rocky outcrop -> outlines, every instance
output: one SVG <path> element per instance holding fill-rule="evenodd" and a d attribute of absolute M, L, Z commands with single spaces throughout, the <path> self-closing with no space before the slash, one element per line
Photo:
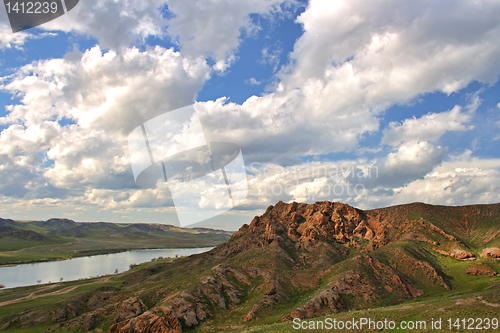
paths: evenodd
<path fill-rule="evenodd" d="M 489 257 L 496 258 L 500 258 L 500 248 L 496 247 L 492 247 L 494 248 L 485 248 L 480 255 L 480 256 L 485 258 Z"/>
<path fill-rule="evenodd" d="M 131 298 L 123 302 L 118 313 L 115 317 L 115 324 L 111 327 L 110 332 L 122 333 L 143 332 L 182 332 L 182 327 L 190 328 L 196 326 L 210 314 L 207 308 L 207 303 L 221 310 L 225 310 L 230 306 L 239 304 L 242 294 L 238 286 L 228 280 L 233 279 L 245 285 L 251 283 L 247 275 L 226 264 L 220 264 L 213 268 L 210 275 L 206 275 L 200 278 L 200 283 L 194 288 L 192 294 L 184 291 L 177 295 L 164 300 L 165 305 L 160 307 L 161 313 L 156 308 L 148 311 L 140 299 Z"/>
<path fill-rule="evenodd" d="M 304 305 L 298 308 L 282 318 L 282 321 L 289 321 L 295 318 L 305 319 L 317 317 L 322 311 L 321 311 L 323 307 L 327 307 L 331 312 L 336 313 L 341 312 L 345 308 L 343 303 L 340 297 L 336 292 L 331 289 L 328 289 L 323 291 L 315 297 L 311 299 Z"/>
<path fill-rule="evenodd" d="M 172 308 L 168 307 L 160 307 L 154 309 L 151 311 L 147 311 L 142 314 L 141 315 L 122 322 L 116 323 L 112 325 L 109 331 L 111 333 L 182 333 L 182 327 L 179 321 L 174 314 Z"/>
<path fill-rule="evenodd" d="M 456 238 L 453 236 L 446 233 L 441 229 L 437 227 L 430 223 L 428 223 L 430 228 L 431 229 L 436 232 L 440 234 L 446 238 L 452 241 L 456 241 Z"/>
<path fill-rule="evenodd" d="M 31 325 L 36 325 L 44 322 L 48 320 L 49 318 L 48 314 L 43 312 L 39 309 L 35 309 L 33 310 L 28 310 L 23 312 L 18 316 L 5 323 L 0 327 L 0 331 L 5 330 L 11 325 L 19 322 L 21 327 L 25 327 Z"/>
<path fill-rule="evenodd" d="M 200 279 L 201 283 L 197 285 L 196 290 L 193 297 L 192 302 L 203 302 L 203 298 L 216 307 L 225 310 L 230 306 L 239 304 L 241 295 L 242 297 L 241 287 L 237 284 L 250 285 L 251 283 L 247 275 L 226 264 L 221 264 L 214 267 L 211 275 L 204 276 Z M 237 281 L 236 283 L 230 281 L 229 279 L 233 279 Z"/>
<path fill-rule="evenodd" d="M 173 311 L 173 315 L 181 322 L 183 326 L 188 327 L 192 327 L 198 325 L 199 322 L 207 317 L 207 312 L 204 305 L 200 300 L 189 294 L 185 292 L 182 292 L 180 297 L 176 297 L 170 301 L 170 307 Z"/>
<path fill-rule="evenodd" d="M 493 277 L 498 275 L 498 274 L 493 268 L 486 264 L 481 262 L 473 262 L 468 265 L 466 270 L 466 274 L 487 276 Z"/>
<path fill-rule="evenodd" d="M 122 302 L 119 309 L 118 313 L 114 317 L 114 321 L 115 323 L 127 320 L 135 317 L 141 314 L 148 309 L 146 305 L 138 298 L 132 297 Z"/>
<path fill-rule="evenodd" d="M 312 251 L 319 246 L 326 243 L 347 244 L 354 246 L 359 246 L 355 239 L 361 239 L 368 240 L 370 251 L 388 244 L 388 235 L 385 227 L 376 220 L 368 220 L 362 212 L 346 204 L 330 202 L 321 202 L 311 205 L 294 203 L 288 204 L 280 202 L 274 206 L 270 206 L 262 216 L 256 216 L 249 225 L 244 225 L 238 232 L 233 235 L 233 241 L 225 249 L 221 249 L 224 253 L 224 257 L 228 257 L 244 251 L 272 247 L 276 248 Z M 286 250 L 281 254 L 286 257 Z"/>
<path fill-rule="evenodd" d="M 346 273 L 336 280 L 332 288 L 335 291 L 340 295 L 352 295 L 367 302 L 373 302 L 382 294 L 388 292 L 399 301 L 410 299 L 422 295 L 423 291 L 417 288 L 411 281 L 398 271 L 387 265 L 367 255 L 359 255 L 352 259 L 352 266 L 361 268 Z"/>
<path fill-rule="evenodd" d="M 349 265 L 354 268 L 334 278 L 330 284 L 331 288 L 324 290 L 301 306 L 283 317 L 281 321 L 289 321 L 295 318 L 306 319 L 339 312 L 350 309 L 345 305 L 342 299 L 343 295 L 347 295 L 351 296 L 356 300 L 368 304 L 389 304 L 391 301 L 385 298 L 381 300 L 382 295 L 389 295 L 395 299 L 391 302 L 399 302 L 423 295 L 423 291 L 418 288 L 407 278 L 401 273 L 373 258 L 365 254 L 354 257 Z"/>
<path fill-rule="evenodd" d="M 466 274 L 477 275 L 491 276 L 492 277 L 497 276 L 497 273 L 487 269 L 473 267 L 466 269 Z"/>
<path fill-rule="evenodd" d="M 269 287 L 264 293 L 263 298 L 258 302 L 254 304 L 251 310 L 244 319 L 246 321 L 250 321 L 256 318 L 257 315 L 260 310 L 266 307 L 278 304 L 278 303 L 283 297 L 288 298 L 284 292 L 281 286 L 278 281 L 272 281 Z"/>
<path fill-rule="evenodd" d="M 460 260 L 467 260 L 474 259 L 475 257 L 475 255 L 465 250 L 460 249 L 456 248 L 450 253 L 450 257 Z"/>
<path fill-rule="evenodd" d="M 134 298 L 125 301 L 119 314 L 122 314 L 129 318 L 116 322 L 109 330 L 113 333 L 145 333 L 149 332 L 153 333 L 171 333 L 182 332 L 182 327 L 191 327 L 198 325 L 199 321 L 205 319 L 208 311 L 205 310 L 203 304 L 199 299 L 188 293 L 184 292 L 177 297 L 172 298 L 168 301 L 169 305 L 159 307 L 135 316 L 132 315 L 145 309 L 141 301 Z"/>
<path fill-rule="evenodd" d="M 448 252 L 443 250 L 437 249 L 433 249 L 433 250 L 441 255 L 445 256 L 449 256 L 451 254 Z"/>

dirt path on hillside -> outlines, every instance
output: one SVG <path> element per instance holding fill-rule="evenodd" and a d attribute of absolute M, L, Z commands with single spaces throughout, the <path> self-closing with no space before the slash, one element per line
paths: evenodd
<path fill-rule="evenodd" d="M 38 295 L 35 294 L 56 287 L 57 286 L 50 286 L 44 287 L 35 291 L 28 295 L 21 298 L 3 302 L 0 302 L 0 307 L 20 302 L 31 300 L 42 297 L 65 294 L 70 292 L 81 286 L 109 281 L 110 277 L 106 277 L 104 278 L 90 283 L 67 287 L 56 291 Z"/>

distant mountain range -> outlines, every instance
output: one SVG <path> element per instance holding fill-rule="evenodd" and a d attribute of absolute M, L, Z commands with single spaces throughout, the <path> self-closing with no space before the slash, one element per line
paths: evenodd
<path fill-rule="evenodd" d="M 363 211 L 342 203 L 320 202 L 311 205 L 279 202 L 245 225 L 226 242 L 208 252 L 169 262 L 163 261 L 142 265 L 116 277 L 114 287 L 67 298 L 51 308 L 34 308 L 30 310 L 56 330 L 71 326 L 86 330 L 103 329 L 114 333 L 131 332 L 181 332 L 187 329 L 208 332 L 243 329 L 247 326 L 289 322 L 295 318 L 305 319 L 364 309 L 374 309 L 421 299 L 432 299 L 464 294 L 469 296 L 484 292 L 492 299 L 482 305 L 500 306 L 492 301 L 500 302 L 500 204 L 463 206 L 459 207 L 436 206 L 417 203 Z M 20 316 L 12 316 L 7 319 L 21 325 Z"/>
<path fill-rule="evenodd" d="M 47 236 L 72 237 L 99 237 L 103 238 L 110 237 L 155 237 L 162 238 L 171 236 L 176 233 L 186 236 L 190 234 L 199 234 L 205 232 L 227 234 L 225 231 L 206 228 L 198 228 L 184 229 L 172 225 L 160 224 L 136 223 L 85 222 L 77 222 L 67 219 L 54 218 L 44 221 L 17 222 L 13 220 L 0 218 L 0 227 L 2 231 L 1 237 L 11 236 L 26 240 L 35 239 L 43 239 L 45 234 Z M 8 235 L 3 233 L 4 231 L 8 233 L 8 229 L 15 234 Z M 28 231 L 26 234 L 21 231 Z"/>
<path fill-rule="evenodd" d="M 46 221 L 38 221 L 20 222 L 9 219 L 0 219 L 0 264 L 13 264 L 27 262 L 51 260 L 79 256 L 123 251 L 132 249 L 147 248 L 168 248 L 214 246 L 230 238 L 231 232 L 201 228 L 185 229 L 170 225 L 158 224 L 134 223 L 124 224 L 101 222 L 96 223 L 78 222 L 67 219 L 52 218 Z"/>

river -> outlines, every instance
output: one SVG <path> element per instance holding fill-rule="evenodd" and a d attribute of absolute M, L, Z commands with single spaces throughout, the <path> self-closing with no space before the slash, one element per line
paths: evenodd
<path fill-rule="evenodd" d="M 207 247 L 203 248 L 184 248 L 135 250 L 117 253 L 75 258 L 67 260 L 25 264 L 7 267 L 0 267 L 0 283 L 7 288 L 12 288 L 53 282 L 68 281 L 100 276 L 128 270 L 130 265 L 142 263 L 150 261 L 154 258 L 165 257 L 187 256 L 208 251 L 213 247 Z"/>

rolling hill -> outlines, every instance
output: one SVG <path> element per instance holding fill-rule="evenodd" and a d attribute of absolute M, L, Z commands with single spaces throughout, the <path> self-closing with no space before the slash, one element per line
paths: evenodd
<path fill-rule="evenodd" d="M 401 319 L 470 316 L 498 316 L 500 304 L 500 251 L 497 247 L 500 233 L 500 204 L 456 207 L 438 206 L 417 203 L 364 211 L 342 203 L 320 202 L 311 205 L 279 202 L 245 225 L 226 242 L 205 253 L 171 261 L 167 260 L 147 263 L 97 284 L 92 288 L 79 287 L 46 308 L 18 302 L 15 310 L 0 307 L 0 325 L 6 325 L 6 332 L 21 327 L 34 331 L 107 331 L 115 333 L 134 332 L 182 332 L 186 331 L 215 332 L 226 330 L 245 331 L 250 325 L 260 332 L 292 331 L 292 319 L 305 320 L 325 316 L 341 317 L 380 316 L 384 313 L 403 314 Z M 401 312 L 390 312 L 402 304 Z"/>
<path fill-rule="evenodd" d="M 97 254 L 118 252 L 127 250 L 145 248 L 170 248 L 191 247 L 214 246 L 230 238 L 232 233 L 223 230 L 201 229 L 184 229 L 170 225 L 137 223 L 124 224 L 100 222 L 96 223 L 78 222 L 67 219 L 58 219 L 54 218 L 46 221 L 35 221 L 21 222 L 5 219 L 0 219 L 0 264 L 16 264 L 30 262 L 65 259 L 66 258 Z"/>

